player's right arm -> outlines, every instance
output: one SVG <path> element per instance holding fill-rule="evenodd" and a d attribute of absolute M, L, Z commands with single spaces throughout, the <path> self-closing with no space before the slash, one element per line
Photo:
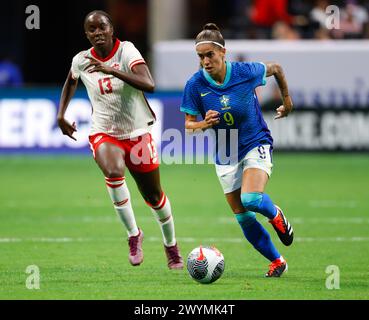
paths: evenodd
<path fill-rule="evenodd" d="M 220 120 L 220 116 L 219 112 L 212 110 L 208 110 L 205 116 L 205 119 L 201 121 L 197 121 L 197 116 L 186 113 L 185 118 L 185 129 L 193 131 L 198 129 L 205 130 L 210 128 L 214 126 L 215 125 L 219 124 Z"/>
<path fill-rule="evenodd" d="M 189 131 L 194 131 L 199 129 L 204 130 L 211 128 L 215 125 L 219 124 L 220 120 L 220 116 L 219 112 L 212 110 L 208 110 L 205 115 L 204 119 L 200 121 L 196 120 L 198 115 L 203 113 L 199 110 L 203 110 L 201 106 L 202 102 L 199 98 L 200 94 L 197 89 L 198 87 L 196 78 L 197 76 L 195 75 L 187 82 L 184 91 L 180 110 L 185 113 L 185 129 Z"/>
<path fill-rule="evenodd" d="M 57 117 L 57 122 L 63 134 L 69 137 L 74 140 L 77 139 L 73 137 L 73 133 L 78 130 L 76 130 L 76 126 L 75 121 L 71 124 L 66 120 L 64 116 L 70 101 L 74 94 L 76 90 L 78 83 L 78 79 L 74 79 L 72 75 L 72 71 L 69 71 L 68 75 L 62 90 Z"/>

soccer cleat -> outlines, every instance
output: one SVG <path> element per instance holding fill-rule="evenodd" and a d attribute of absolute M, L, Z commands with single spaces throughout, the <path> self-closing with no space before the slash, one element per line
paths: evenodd
<path fill-rule="evenodd" d="M 168 247 L 164 245 L 165 251 L 167 257 L 168 263 L 168 268 L 171 269 L 183 269 L 183 260 L 181 255 L 180 254 L 177 244 L 174 245 L 169 247 Z"/>
<path fill-rule="evenodd" d="M 142 244 L 144 236 L 143 232 L 140 228 L 139 230 L 139 234 L 136 236 L 132 236 L 128 238 L 129 250 L 129 261 L 131 265 L 136 266 L 140 265 L 143 261 L 143 255 Z"/>
<path fill-rule="evenodd" d="M 278 258 L 272 262 L 269 266 L 269 270 L 265 275 L 265 277 L 280 277 L 283 273 L 287 272 L 288 268 L 287 262 L 282 258 Z"/>
<path fill-rule="evenodd" d="M 292 244 L 294 235 L 293 233 L 293 229 L 292 227 L 284 215 L 281 209 L 277 206 L 275 206 L 277 209 L 277 213 L 276 217 L 268 221 L 272 224 L 272 225 L 277 233 L 281 241 L 284 245 L 288 246 Z"/>

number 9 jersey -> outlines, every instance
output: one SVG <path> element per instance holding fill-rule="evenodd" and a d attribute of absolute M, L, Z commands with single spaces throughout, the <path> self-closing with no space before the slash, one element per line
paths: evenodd
<path fill-rule="evenodd" d="M 250 63 L 238 62 L 226 62 L 226 75 L 223 83 L 219 84 L 214 81 L 205 69 L 201 69 L 190 78 L 187 82 L 184 91 L 180 110 L 191 115 L 201 115 L 204 119 L 207 110 L 214 110 L 220 112 L 220 123 L 214 126 L 216 140 L 216 149 L 215 164 L 228 164 L 222 163 L 219 154 L 229 154 L 231 139 L 232 135 L 229 131 L 236 129 L 238 138 L 238 152 L 237 157 L 234 161 L 239 161 L 251 150 L 260 145 L 268 144 L 272 146 L 273 140 L 266 123 L 263 118 L 258 100 L 255 92 L 255 88 L 266 83 L 266 67 L 263 63 L 255 62 Z M 227 133 L 227 139 L 219 139 L 221 129 Z"/>
<path fill-rule="evenodd" d="M 104 133 L 115 138 L 120 140 L 134 138 L 150 132 L 150 127 L 155 123 L 155 115 L 148 104 L 143 92 L 133 87 L 121 80 L 111 75 L 100 72 L 89 73 L 87 67 L 91 61 L 86 56 L 95 58 L 112 67 L 127 73 L 131 73 L 134 66 L 145 62 L 140 53 L 131 42 L 115 40 L 115 42 L 112 50 L 108 56 L 104 58 L 99 57 L 93 48 L 78 53 L 73 59 L 71 69 L 72 77 L 76 79 L 80 78 L 86 87 L 89 98 L 92 105 L 92 122 L 90 135 L 94 135 L 98 133 Z"/>

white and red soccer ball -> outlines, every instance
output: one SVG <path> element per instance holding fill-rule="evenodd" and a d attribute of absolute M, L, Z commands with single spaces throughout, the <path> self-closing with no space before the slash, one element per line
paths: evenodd
<path fill-rule="evenodd" d="M 223 255 L 218 249 L 213 246 L 199 246 L 191 251 L 187 259 L 187 269 L 191 277 L 195 280 L 199 282 L 204 284 L 208 284 L 213 282 L 220 278 L 224 271 L 225 266 L 224 259 Z"/>

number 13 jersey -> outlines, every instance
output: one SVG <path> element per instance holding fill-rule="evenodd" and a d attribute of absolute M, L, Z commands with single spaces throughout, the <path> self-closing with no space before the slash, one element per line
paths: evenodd
<path fill-rule="evenodd" d="M 124 139 L 134 138 L 149 132 L 156 119 L 154 113 L 150 107 L 143 92 L 133 87 L 116 77 L 102 72 L 88 72 L 92 67 L 86 69 L 90 62 L 87 57 L 92 57 L 112 67 L 127 73 L 132 73 L 132 69 L 135 65 L 145 63 L 144 59 L 140 53 L 131 42 L 127 41 L 122 42 L 116 39 L 113 49 L 107 57 L 103 58 L 99 57 L 93 48 L 78 53 L 72 60 L 71 72 L 74 79 L 81 79 L 85 86 L 92 106 L 92 122 L 90 134 L 104 133 L 121 140 Z"/>

